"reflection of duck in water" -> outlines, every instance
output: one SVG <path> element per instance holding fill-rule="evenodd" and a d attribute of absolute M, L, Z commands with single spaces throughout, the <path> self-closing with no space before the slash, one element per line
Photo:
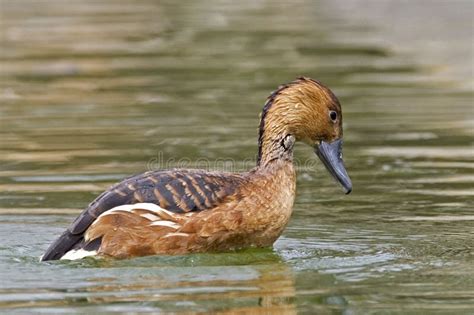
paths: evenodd
<path fill-rule="evenodd" d="M 138 303 L 148 311 L 174 312 L 194 310 L 202 313 L 215 312 L 226 314 L 296 314 L 296 300 L 295 279 L 293 269 L 274 251 L 263 249 L 252 249 L 233 253 L 219 254 L 209 253 L 178 256 L 153 256 L 129 260 L 102 259 L 98 260 L 89 260 L 80 262 L 81 267 L 94 266 L 86 281 L 91 284 L 78 294 L 84 294 L 92 311 L 97 304 L 101 309 L 110 305 Z M 324 278 L 332 276 L 324 275 Z"/>
<path fill-rule="evenodd" d="M 122 258 L 159 254 L 181 254 L 194 252 L 223 251 L 249 247 L 270 247 L 280 235 L 290 218 L 295 195 L 295 172 L 292 160 L 295 141 L 301 141 L 312 146 L 328 170 L 339 182 L 347 194 L 351 191 L 352 185 L 342 162 L 342 117 L 340 104 L 332 92 L 316 80 L 301 78 L 281 87 L 270 95 L 263 110 L 260 126 L 258 164 L 253 170 L 243 173 L 225 173 L 178 169 L 163 171 L 153 171 L 131 177 L 113 186 L 91 203 L 71 225 L 47 250 L 41 260 L 75 259 L 93 255 L 101 255 Z"/>

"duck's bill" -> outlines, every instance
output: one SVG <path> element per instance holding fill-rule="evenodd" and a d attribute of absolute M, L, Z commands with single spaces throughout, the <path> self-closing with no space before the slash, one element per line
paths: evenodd
<path fill-rule="evenodd" d="M 340 183 L 343 188 L 345 193 L 348 194 L 352 191 L 352 185 L 351 180 L 348 175 L 343 162 L 342 155 L 342 139 L 341 139 L 328 143 L 322 141 L 315 147 L 315 152 L 332 176 Z"/>

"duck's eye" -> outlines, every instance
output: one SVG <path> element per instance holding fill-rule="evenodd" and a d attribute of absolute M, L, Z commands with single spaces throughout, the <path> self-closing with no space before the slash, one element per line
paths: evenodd
<path fill-rule="evenodd" d="M 330 111 L 329 115 L 331 120 L 334 122 L 336 121 L 337 117 L 337 113 L 334 111 Z"/>

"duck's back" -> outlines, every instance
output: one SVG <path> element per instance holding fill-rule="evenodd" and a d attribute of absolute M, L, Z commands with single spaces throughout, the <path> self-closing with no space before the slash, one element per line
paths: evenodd
<path fill-rule="evenodd" d="M 84 241 L 84 234 L 100 215 L 109 210 L 122 205 L 131 205 L 141 203 L 150 203 L 174 213 L 188 213 L 211 209 L 222 203 L 224 199 L 236 193 L 238 189 L 245 180 L 245 176 L 239 174 L 206 172 L 201 170 L 181 170 L 174 170 L 149 172 L 130 177 L 111 187 L 95 199 L 76 219 L 70 226 L 48 249 L 42 258 L 43 261 L 60 259 L 70 250 L 79 248 L 96 249 L 100 244 L 100 239 Z"/>

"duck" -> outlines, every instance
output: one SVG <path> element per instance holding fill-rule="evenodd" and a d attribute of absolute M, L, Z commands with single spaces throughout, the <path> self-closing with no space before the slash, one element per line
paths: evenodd
<path fill-rule="evenodd" d="M 295 142 L 307 143 L 312 148 L 332 177 L 339 183 L 346 194 L 352 192 L 352 183 L 342 160 L 343 122 L 340 102 L 331 90 L 319 81 L 306 77 L 300 77 L 289 83 L 281 85 L 267 98 L 260 117 L 257 164 L 251 170 L 241 173 L 222 172 L 193 169 L 175 169 L 150 171 L 129 177 L 112 186 L 90 203 L 70 225 L 48 248 L 40 260 L 73 260 L 91 256 L 121 259 L 152 255 L 181 255 L 193 253 L 234 251 L 252 247 L 260 248 L 271 247 L 280 236 L 289 222 L 293 210 L 296 188 L 296 175 L 293 157 Z"/>

